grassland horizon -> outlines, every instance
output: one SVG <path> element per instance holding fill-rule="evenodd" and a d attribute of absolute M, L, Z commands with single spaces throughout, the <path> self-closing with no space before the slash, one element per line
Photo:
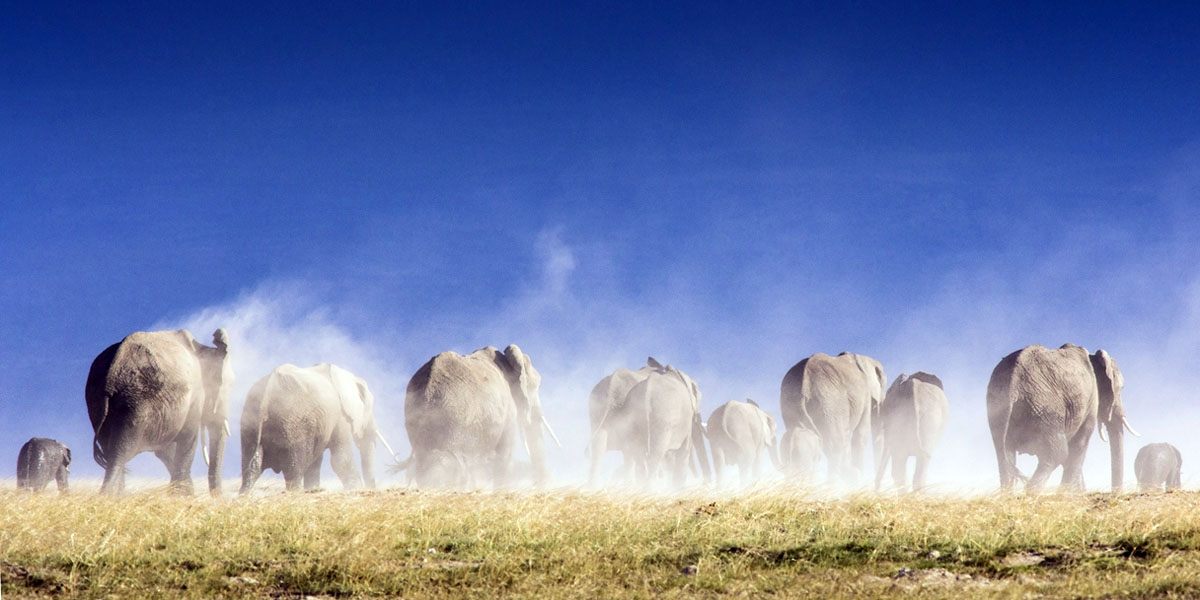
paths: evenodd
<path fill-rule="evenodd" d="M 273 485 L 248 497 L 173 496 L 163 486 L 139 488 L 117 499 L 93 494 L 96 483 L 85 479 L 65 495 L 0 489 L 0 580 L 8 597 L 390 597 L 677 597 L 747 595 L 794 597 L 887 597 L 914 593 L 922 597 L 1194 597 L 1200 593 L 1200 530 L 1190 518 L 1200 507 L 1200 492 L 1016 495 L 996 494 L 826 494 L 773 485 L 741 493 L 699 490 L 673 495 L 585 492 L 564 488 L 543 492 L 444 492 L 395 487 L 372 491 L 283 494 Z"/>

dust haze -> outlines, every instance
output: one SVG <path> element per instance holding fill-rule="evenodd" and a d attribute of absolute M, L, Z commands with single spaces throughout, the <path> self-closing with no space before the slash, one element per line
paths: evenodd
<path fill-rule="evenodd" d="M 376 417 L 381 431 L 401 458 L 409 456 L 403 416 L 404 389 L 412 373 L 439 350 L 454 350 L 464 354 L 484 346 L 521 345 L 542 375 L 541 397 L 545 414 L 564 444 L 560 450 L 548 442 L 547 462 L 556 486 L 579 486 L 588 478 L 588 393 L 598 380 L 620 367 L 636 369 L 651 355 L 688 373 L 701 386 L 703 418 L 728 400 L 752 398 L 780 421 L 779 384 L 786 370 L 812 353 L 852 351 L 880 359 L 890 381 L 902 373 L 928 371 L 942 378 L 951 409 L 945 435 L 933 454 L 928 478 L 931 491 L 953 493 L 989 492 L 997 488 L 997 471 L 985 409 L 986 386 L 993 366 L 1009 352 L 1032 343 L 1055 348 L 1066 341 L 1112 353 L 1125 375 L 1124 401 L 1131 421 L 1145 437 L 1126 442 L 1126 469 L 1129 474 L 1138 448 L 1159 440 L 1176 444 L 1184 454 L 1184 486 L 1200 485 L 1200 469 L 1191 469 L 1200 447 L 1188 434 L 1200 416 L 1193 407 L 1198 383 L 1193 357 L 1200 344 L 1200 280 L 1193 269 L 1184 279 L 1161 259 L 1186 262 L 1188 246 L 1170 237 L 1155 250 L 1155 260 L 1136 257 L 1118 263 L 1095 248 L 1122 243 L 1085 224 L 1074 228 L 1018 278 L 986 266 L 949 272 L 913 306 L 865 306 L 856 299 L 839 299 L 838 285 L 809 285 L 801 296 L 771 297 L 771 287 L 747 288 L 744 309 L 722 312 L 704 290 L 723 274 L 664 264 L 661 286 L 632 292 L 619 286 L 612 257 L 603 244 L 572 243 L 569 230 L 549 226 L 530 242 L 533 258 L 518 289 L 493 312 L 400 328 L 388 314 L 377 314 L 378 328 L 356 329 L 339 322 L 339 307 L 329 305 L 306 281 L 270 281 L 224 304 L 155 323 L 154 328 L 187 327 L 200 339 L 219 326 L 229 331 L 236 380 L 230 399 L 230 424 L 240 421 L 241 405 L 249 386 L 279 364 L 335 363 L 366 379 L 376 396 Z M 1084 472 L 1090 490 L 1108 489 L 1108 453 L 1104 442 L 1092 437 Z M 1103 283 L 1062 288 L 1062 271 L 1107 268 Z M 387 475 L 388 455 L 381 448 L 378 472 L 381 485 L 402 485 L 403 475 Z M 226 467 L 227 479 L 240 475 L 240 454 L 235 432 Z M 155 474 L 162 466 L 144 456 L 130 465 L 138 476 Z M 868 459 L 859 482 L 864 487 L 872 483 L 873 466 Z M 608 453 L 605 477 L 617 469 L 619 454 Z M 1021 455 L 1017 466 L 1030 473 L 1035 459 Z M 325 488 L 341 488 L 325 465 Z M 518 464 L 529 459 L 518 449 L 513 456 Z M 768 467 L 768 481 L 783 477 Z M 268 471 L 262 481 L 282 478 Z"/>

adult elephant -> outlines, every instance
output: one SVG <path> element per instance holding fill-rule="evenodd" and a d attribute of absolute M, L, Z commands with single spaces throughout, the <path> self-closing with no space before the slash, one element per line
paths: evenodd
<path fill-rule="evenodd" d="M 509 345 L 502 353 L 490 345 L 465 356 L 446 351 L 435 356 L 418 369 L 407 386 L 405 402 L 405 424 L 412 450 L 411 456 L 397 467 L 409 470 L 409 479 L 420 485 L 474 485 L 476 471 L 487 468 L 497 489 L 507 485 L 512 465 L 513 449 L 519 437 L 530 457 L 535 483 L 544 484 L 547 478 L 543 426 L 558 443 L 544 416 L 539 395 L 541 377 L 529 358 L 517 345 Z"/>
<path fill-rule="evenodd" d="M 172 488 L 180 493 L 193 494 L 191 467 L 202 429 L 210 435 L 208 447 L 202 450 L 208 465 L 209 489 L 215 495 L 220 493 L 221 471 L 228 429 L 228 393 L 233 381 L 228 348 L 228 337 L 222 328 L 213 333 L 214 348 L 200 344 L 186 330 L 133 333 L 105 350 L 95 359 L 89 371 L 85 392 L 89 417 L 94 430 L 93 455 L 97 463 L 106 470 L 101 493 L 120 493 L 124 489 L 125 464 L 142 451 L 153 451 L 169 470 Z"/>
<path fill-rule="evenodd" d="M 636 440 L 635 450 L 644 456 L 645 464 L 643 475 L 644 485 L 649 486 L 657 479 L 667 461 L 674 485 L 680 488 L 685 482 L 690 459 L 694 455 L 699 461 L 705 483 L 711 479 L 711 473 L 704 438 L 700 409 L 701 393 L 695 381 L 672 365 L 662 365 L 650 358 L 651 373 L 631 388 L 626 399 L 627 408 L 638 417 L 631 420 L 630 440 Z"/>
<path fill-rule="evenodd" d="M 55 479 L 59 493 L 66 493 L 68 489 L 69 468 L 71 463 L 71 451 L 65 444 L 49 438 L 34 437 L 25 443 L 19 451 L 17 466 L 17 488 L 38 492 L 44 490 L 51 479 Z"/>
<path fill-rule="evenodd" d="M 833 357 L 820 352 L 800 361 L 787 372 L 782 380 L 780 401 L 783 420 L 788 430 L 798 427 L 816 433 L 827 461 L 828 477 L 831 482 L 839 479 L 848 483 L 855 482 L 872 435 L 872 419 L 877 413 L 886 385 L 886 376 L 880 362 L 866 356 L 844 352 Z M 881 440 L 875 439 L 876 452 L 882 451 Z"/>
<path fill-rule="evenodd" d="M 287 490 L 296 491 L 303 480 L 304 490 L 319 488 L 321 468 L 325 451 L 329 450 L 333 469 L 346 489 L 355 489 L 364 483 L 369 488 L 374 488 L 375 439 L 378 433 L 373 411 L 374 398 L 365 381 L 338 366 L 324 363 L 305 368 L 289 364 L 281 365 L 253 385 L 246 397 L 241 419 L 242 475 L 241 494 L 248 493 L 266 468 L 283 473 Z M 354 447 L 358 447 L 362 468 L 361 477 L 354 463 Z"/>
<path fill-rule="evenodd" d="M 721 487 L 724 468 L 726 464 L 738 465 L 740 483 L 745 486 L 760 478 L 763 452 L 767 452 L 774 466 L 780 469 L 780 460 L 776 441 L 777 429 L 775 419 L 768 413 L 764 411 L 750 398 L 743 402 L 732 400 L 717 408 L 709 417 L 705 430 L 710 443 L 713 459 L 713 468 L 717 486 Z"/>
<path fill-rule="evenodd" d="M 1019 453 L 1038 456 L 1038 464 L 1026 487 L 1029 492 L 1039 491 L 1055 468 L 1063 466 L 1062 487 L 1066 490 L 1082 491 L 1084 486 L 1082 467 L 1093 429 L 1104 427 L 1098 432 L 1103 441 L 1106 428 L 1110 442 L 1112 491 L 1120 491 L 1123 481 L 1123 426 L 1136 436 L 1126 417 L 1121 395 L 1124 380 L 1115 360 L 1102 349 L 1091 355 L 1082 347 L 1066 344 L 1053 351 L 1038 345 L 1027 346 L 1006 356 L 993 370 L 987 389 L 988 418 L 998 463 L 1001 487 L 1010 490 L 1015 479 L 1025 479 L 1015 467 L 1015 455 Z"/>
<path fill-rule="evenodd" d="M 1180 451 L 1172 445 L 1167 443 L 1154 443 L 1142 447 L 1136 455 L 1134 467 L 1140 490 L 1144 491 L 1180 489 L 1181 485 L 1181 468 L 1182 460 Z"/>
<path fill-rule="evenodd" d="M 637 469 L 643 473 L 645 468 L 645 448 L 644 437 L 633 434 L 644 417 L 644 412 L 640 415 L 631 410 L 627 401 L 629 392 L 662 366 L 651 356 L 647 365 L 635 371 L 623 368 L 618 369 L 598 382 L 589 394 L 589 415 L 592 434 L 588 452 L 590 457 L 589 486 L 596 486 L 605 455 L 609 451 L 620 451 L 624 459 L 624 470 Z"/>
<path fill-rule="evenodd" d="M 882 429 L 883 451 L 876 469 L 875 485 L 877 490 L 881 488 L 882 480 L 890 458 L 893 479 L 896 486 L 902 489 L 910 488 L 907 473 L 907 462 L 909 457 L 915 457 L 915 467 L 910 489 L 915 491 L 924 488 L 931 453 L 943 436 L 948 416 L 948 403 L 941 380 L 932 374 L 918 371 L 910 377 L 902 374 L 894 380 L 880 406 L 878 427 Z"/>

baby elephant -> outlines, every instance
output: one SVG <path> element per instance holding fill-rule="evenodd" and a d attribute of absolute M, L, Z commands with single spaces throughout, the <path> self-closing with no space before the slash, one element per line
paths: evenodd
<path fill-rule="evenodd" d="M 778 451 L 776 445 L 776 424 L 774 418 L 751 400 L 743 401 L 730 401 L 715 410 L 708 420 L 706 430 L 710 442 L 717 485 L 721 486 L 722 472 L 726 463 L 738 464 L 741 485 L 746 485 L 759 478 L 761 471 L 761 456 L 764 449 L 769 449 L 773 464 L 779 465 Z"/>
<path fill-rule="evenodd" d="M 51 479 L 55 479 L 60 493 L 68 492 L 68 480 L 71 452 L 67 446 L 53 439 L 34 437 L 24 444 L 19 452 L 17 467 L 17 489 L 28 489 L 35 492 L 43 491 Z"/>
<path fill-rule="evenodd" d="M 1179 450 L 1169 443 L 1153 443 L 1140 448 L 1135 460 L 1135 472 L 1141 491 L 1161 490 L 1165 487 L 1168 490 L 1181 488 L 1180 480 L 1182 459 Z"/>
<path fill-rule="evenodd" d="M 871 424 L 875 428 L 876 443 L 882 443 L 882 455 L 877 465 L 876 476 L 876 490 L 881 488 L 883 476 L 890 458 L 893 479 L 897 487 L 904 489 L 908 487 L 907 464 L 909 457 L 916 457 L 911 489 L 915 491 L 924 488 L 928 464 L 933 450 L 943 435 L 948 415 L 948 403 L 941 380 L 936 376 L 919 371 L 910 377 L 902 374 L 894 380 L 879 408 L 879 422 Z"/>
<path fill-rule="evenodd" d="M 800 427 L 794 427 L 785 432 L 781 440 L 782 453 L 781 460 L 784 473 L 802 483 L 809 483 L 814 481 L 818 462 L 822 451 L 819 436 L 810 430 Z"/>

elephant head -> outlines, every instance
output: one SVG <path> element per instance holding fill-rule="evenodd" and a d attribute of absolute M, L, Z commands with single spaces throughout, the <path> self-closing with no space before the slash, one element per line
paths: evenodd
<path fill-rule="evenodd" d="M 540 400 L 539 392 L 541 377 L 528 357 L 517 345 L 513 344 L 506 347 L 497 364 L 506 377 L 516 408 L 518 431 L 524 440 L 530 457 L 536 482 L 541 483 L 546 480 L 545 445 L 541 430 L 544 426 L 557 445 L 558 441 L 544 415 Z"/>
<path fill-rule="evenodd" d="M 1111 466 L 1111 483 L 1113 491 L 1119 491 L 1123 484 L 1123 427 L 1136 436 L 1141 437 L 1129 424 L 1124 411 L 1122 399 L 1122 391 L 1124 380 L 1115 360 L 1102 348 L 1089 357 L 1095 374 L 1099 401 L 1097 423 L 1099 437 L 1104 441 L 1106 429 L 1110 446 Z"/>

